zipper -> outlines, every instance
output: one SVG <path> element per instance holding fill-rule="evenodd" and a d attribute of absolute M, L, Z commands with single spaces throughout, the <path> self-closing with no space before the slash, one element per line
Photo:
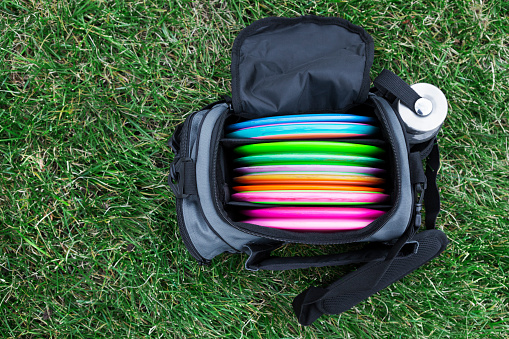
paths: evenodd
<path fill-rule="evenodd" d="M 375 228 L 366 235 L 360 235 L 354 238 L 342 241 L 330 242 L 306 242 L 299 240 L 289 239 L 283 239 L 276 237 L 247 230 L 236 225 L 226 216 L 223 208 L 221 208 L 215 183 L 217 179 L 216 167 L 214 162 L 217 158 L 219 138 L 220 133 L 216 132 L 223 127 L 224 122 L 229 115 L 230 114 L 225 114 L 218 120 L 217 127 L 219 129 L 214 131 L 213 136 L 214 141 L 211 144 L 211 155 L 209 167 L 211 180 L 211 189 L 214 194 L 214 205 L 218 214 L 224 222 L 242 232 L 255 236 L 273 240 L 286 242 L 289 241 L 296 243 L 310 244 L 327 245 L 350 243 L 359 241 L 379 231 L 385 224 L 385 223 L 374 221 Z M 383 121 L 384 126 L 389 126 L 387 119 L 383 113 L 385 111 L 381 105 L 373 98 L 372 100 L 380 113 L 379 119 Z M 393 207 L 383 216 L 385 220 L 390 220 L 395 213 L 395 209 Z M 388 133 L 388 137 L 391 145 L 394 145 L 394 138 L 391 133 Z M 397 157 L 395 157 L 395 168 L 399 168 L 399 163 Z M 401 179 L 398 175 L 398 189 L 401 185 Z M 399 194 L 395 206 L 401 199 L 401 194 Z M 412 193 L 412 204 L 415 205 L 415 198 Z"/>
<path fill-rule="evenodd" d="M 411 212 L 411 215 L 409 223 L 403 234 L 408 232 L 409 228 L 413 227 L 414 228 L 413 232 L 415 233 L 420 227 L 421 221 L 422 216 L 421 215 L 422 201 L 424 197 L 424 192 L 427 186 L 423 185 L 423 191 L 419 192 L 418 193 L 417 186 L 412 186 L 411 193 L 412 204 L 413 208 Z M 372 98 L 372 99 L 379 111 L 385 111 L 376 98 Z M 399 175 L 398 180 L 399 178 L 398 186 L 401 187 L 401 179 Z M 389 137 L 392 143 L 394 141 L 391 133 Z M 387 121 L 384 115 L 382 115 L 383 120 L 385 121 L 388 126 Z M 401 198 L 401 194 L 399 194 L 397 203 Z M 392 208 L 391 209 L 391 218 L 394 213 Z M 417 198 L 420 201 L 416 202 Z M 381 225 L 378 230 L 382 228 Z M 416 196 L 420 193 L 419 197 Z M 408 148 L 408 142 L 407 145 Z"/>
<path fill-rule="evenodd" d="M 375 104 L 376 107 L 380 113 L 380 115 L 379 119 L 383 120 L 385 126 L 389 126 L 387 119 L 383 113 L 385 112 L 385 111 L 376 98 L 372 98 L 372 100 Z M 386 219 L 387 220 L 389 220 L 394 214 L 395 209 L 391 208 Z M 394 145 L 394 139 L 392 133 L 388 133 L 388 137 L 390 141 L 390 145 Z M 394 168 L 397 170 L 400 168 L 399 165 L 398 158 L 394 156 L 395 164 Z M 401 175 L 398 175 L 398 180 L 397 184 L 398 190 L 400 189 L 401 185 Z M 399 192 L 395 205 L 397 205 L 401 199 L 401 192 Z M 385 223 L 377 227 L 375 231 L 373 234 L 380 230 L 385 224 Z M 412 206 L 414 203 L 414 198 L 412 193 Z"/>

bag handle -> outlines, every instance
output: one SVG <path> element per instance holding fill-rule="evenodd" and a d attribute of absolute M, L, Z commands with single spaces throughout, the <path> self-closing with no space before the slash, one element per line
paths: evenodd
<path fill-rule="evenodd" d="M 379 243 L 372 243 L 360 250 L 353 251 L 336 254 L 301 257 L 300 256 L 286 257 L 271 256 L 272 251 L 283 245 L 283 243 L 279 242 L 278 243 L 260 244 L 248 244 L 244 246 L 243 251 L 249 255 L 245 263 L 245 268 L 252 271 L 265 270 L 280 270 L 303 269 L 314 267 L 339 266 L 355 263 L 363 263 L 377 261 L 382 261 L 386 258 L 390 251 L 392 246 Z"/>

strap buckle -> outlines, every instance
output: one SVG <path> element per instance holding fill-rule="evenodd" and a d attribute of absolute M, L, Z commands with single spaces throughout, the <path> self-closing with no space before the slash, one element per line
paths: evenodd
<path fill-rule="evenodd" d="M 418 183 L 415 186 L 416 195 L 418 196 L 418 200 L 415 204 L 415 215 L 414 224 L 415 230 L 417 230 L 421 227 L 422 219 L 422 215 L 421 213 L 423 200 L 424 200 L 425 191 L 427 187 L 427 179 L 428 178 L 424 177 L 424 182 Z"/>
<path fill-rule="evenodd" d="M 191 193 L 185 193 L 185 176 L 186 164 L 193 164 L 193 159 L 188 157 L 177 157 L 170 166 L 170 174 L 168 179 L 168 183 L 172 191 L 177 198 L 184 198 L 188 197 Z"/>

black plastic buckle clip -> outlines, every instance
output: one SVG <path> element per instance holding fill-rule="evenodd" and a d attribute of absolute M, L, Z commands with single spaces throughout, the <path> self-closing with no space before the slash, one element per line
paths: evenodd
<path fill-rule="evenodd" d="M 186 157 L 179 157 L 173 161 L 170 167 L 170 173 L 168 183 L 172 191 L 177 198 L 186 198 L 191 194 L 185 192 L 185 179 L 184 174 L 185 176 L 186 163 L 193 163 L 193 159 Z"/>
<path fill-rule="evenodd" d="M 415 186 L 416 195 L 418 196 L 418 202 L 416 202 L 415 207 L 415 213 L 414 226 L 416 230 L 420 228 L 422 221 L 422 215 L 421 213 L 423 200 L 424 198 L 425 191 L 427 187 L 427 181 L 425 177 L 425 181 L 421 183 L 417 183 Z"/>

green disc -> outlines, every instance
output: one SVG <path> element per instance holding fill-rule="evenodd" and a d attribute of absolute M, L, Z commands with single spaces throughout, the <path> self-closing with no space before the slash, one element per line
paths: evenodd
<path fill-rule="evenodd" d="M 384 153 L 384 150 L 376 146 L 343 142 L 323 141 L 285 141 L 283 142 L 274 142 L 253 144 L 245 145 L 235 148 L 236 152 L 242 155 L 259 155 L 266 154 L 289 153 L 307 153 L 344 154 L 352 154 L 376 156 Z"/>

